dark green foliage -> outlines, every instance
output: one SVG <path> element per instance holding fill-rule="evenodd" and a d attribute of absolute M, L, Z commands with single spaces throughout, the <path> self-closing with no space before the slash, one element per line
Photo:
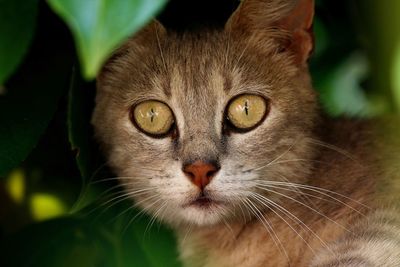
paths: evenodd
<path fill-rule="evenodd" d="M 0 85 L 11 75 L 22 60 L 27 51 L 35 30 L 38 0 L 0 0 Z"/>
<path fill-rule="evenodd" d="M 0 247 L 2 255 L 0 259 L 0 266 L 15 267 L 29 266 L 34 267 L 70 267 L 74 266 L 91 267 L 107 267 L 111 266 L 120 267 L 145 266 L 153 267 L 178 266 L 176 247 L 170 232 L 156 226 L 154 230 L 146 232 L 148 224 L 148 218 L 144 217 L 132 222 L 123 216 L 119 216 L 122 211 L 115 208 L 112 213 L 93 212 L 88 216 L 76 215 L 31 225 L 22 231 L 10 236 L 5 239 Z"/>

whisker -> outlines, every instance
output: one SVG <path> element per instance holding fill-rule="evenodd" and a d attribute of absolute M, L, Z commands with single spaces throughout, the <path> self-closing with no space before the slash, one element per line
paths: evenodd
<path fill-rule="evenodd" d="M 168 204 L 167 200 L 166 202 L 165 200 L 164 202 L 153 214 L 152 212 L 151 218 L 146 227 L 144 234 L 145 235 L 147 231 L 151 231 L 150 230 L 156 220 L 158 215 Z"/>
<path fill-rule="evenodd" d="M 245 206 L 242 200 L 241 199 L 240 197 L 239 199 L 241 203 L 240 202 L 239 207 L 241 211 L 243 216 L 244 222 L 247 222 L 247 218 L 251 218 L 251 215 L 249 211 L 247 210 L 246 210 L 248 214 L 248 217 L 246 217 L 246 216 L 243 209 L 241 204 L 243 204 Z"/>
<path fill-rule="evenodd" d="M 102 199 L 115 196 L 115 195 L 119 195 L 126 191 L 124 189 L 106 195 L 107 191 L 111 191 L 112 190 L 108 189 L 97 197 L 93 202 L 94 203 L 101 201 L 102 201 Z M 84 213 L 87 215 L 89 215 L 98 210 L 104 206 L 104 203 L 102 203 L 87 211 Z M 108 208 L 102 212 L 103 213 L 108 210 Z M 128 197 L 124 199 L 121 201 L 128 199 Z M 111 188 L 114 189 L 115 191 L 115 188 Z M 118 202 L 119 203 L 114 203 L 116 204 L 120 203 Z M 112 204 L 110 207 L 113 206 Z M 101 196 L 104 195 L 106 196 Z"/>
<path fill-rule="evenodd" d="M 147 177 L 129 176 L 117 176 L 115 177 L 105 178 L 98 180 L 90 182 L 90 184 L 95 184 L 112 181 L 116 180 L 133 179 L 131 180 L 138 179 L 142 178 L 141 179 L 145 178 L 149 179 L 153 177 Z M 150 171 L 153 173 L 151 174 L 156 174 L 162 171 L 162 170 L 147 168 L 141 167 L 138 171 Z"/>
<path fill-rule="evenodd" d="M 119 181 L 123 179 L 135 179 L 135 177 L 109 177 L 111 178 L 106 178 L 98 180 L 97 180 L 89 183 L 92 185 L 93 185 L 105 182 L 115 181 Z"/>
<path fill-rule="evenodd" d="M 111 199 L 101 204 L 101 206 L 105 206 L 110 203 L 116 201 L 115 203 L 113 205 L 121 202 L 122 201 L 131 197 L 141 195 L 155 189 L 154 187 L 150 187 L 152 188 L 147 188 L 141 189 L 134 191 L 130 191 L 126 193 L 118 195 L 118 196 Z M 109 208 L 111 207 L 107 207 L 107 209 Z M 115 200 L 119 200 L 117 201 Z"/>
<path fill-rule="evenodd" d="M 269 199 L 268 199 L 257 193 L 254 193 L 254 198 L 263 205 L 270 210 L 275 214 L 288 225 L 290 229 L 296 233 L 296 235 L 300 237 L 310 249 L 315 256 L 315 252 L 314 250 L 311 246 L 300 234 L 297 230 L 293 228 L 291 224 L 288 222 L 279 214 L 267 204 L 263 201 L 262 201 L 263 199 L 269 203 Z"/>
<path fill-rule="evenodd" d="M 94 208 L 86 214 L 88 215 L 101 208 L 103 208 L 103 209 L 99 216 L 103 214 L 112 207 L 120 203 L 129 199 L 133 196 L 138 196 L 144 194 L 153 189 L 151 188 L 146 188 L 148 189 L 144 189 L 126 193 L 124 194 L 119 195 L 117 191 L 115 194 L 112 195 L 118 194 L 118 196 L 111 199 L 104 203 L 102 203 L 98 206 Z M 107 207 L 107 204 L 111 204 L 109 205 Z"/>
<path fill-rule="evenodd" d="M 285 248 L 283 247 L 282 243 L 276 234 L 271 225 L 267 220 L 262 214 L 260 210 L 248 199 L 244 197 L 244 203 L 248 203 L 247 204 L 246 206 L 252 210 L 252 212 L 262 224 L 269 234 L 278 249 L 286 257 L 288 264 L 290 264 L 290 260 Z"/>
<path fill-rule="evenodd" d="M 311 232 L 321 243 L 326 249 L 330 250 L 328 244 L 313 230 L 299 218 L 291 212 L 274 201 L 263 196 L 257 193 L 256 192 L 257 195 L 269 203 L 290 218 L 291 220 L 295 222 L 303 228 Z"/>
<path fill-rule="evenodd" d="M 234 232 L 232 228 L 223 216 L 220 216 L 220 217 L 223 222 L 225 226 L 230 232 L 232 236 L 234 236 Z"/>
<path fill-rule="evenodd" d="M 258 171 L 271 166 L 278 165 L 284 163 L 301 162 L 311 162 L 323 164 L 330 166 L 334 166 L 333 164 L 326 162 L 318 160 L 308 159 L 303 159 L 299 158 L 297 159 L 291 159 L 279 161 L 274 162 L 270 164 L 265 165 L 251 170 L 254 171 Z"/>
<path fill-rule="evenodd" d="M 289 186 L 296 187 L 306 190 L 312 191 L 328 197 L 335 201 L 336 201 L 342 204 L 363 216 L 366 216 L 358 210 L 352 207 L 346 203 L 330 195 L 331 194 L 337 195 L 364 207 L 364 208 L 371 209 L 368 206 L 356 200 L 342 194 L 333 191 L 318 187 L 308 185 L 300 184 L 289 182 L 269 181 L 261 181 L 260 179 L 260 182 L 265 182 L 268 186 L 268 184 L 272 184 L 285 186 Z"/>
<path fill-rule="evenodd" d="M 295 190 L 295 192 L 297 192 L 299 197 L 302 198 L 304 198 L 305 202 L 306 202 L 315 208 L 317 208 L 313 201 L 310 201 L 312 200 L 308 197 L 313 197 L 323 201 L 330 202 L 332 201 L 330 201 L 325 199 L 321 197 L 317 196 L 307 193 L 303 192 L 303 191 L 296 187 L 291 187 L 289 188 Z M 279 175 L 282 179 L 289 183 L 290 183 L 289 179 L 288 179 L 284 176 L 283 175 Z M 335 202 L 331 202 L 333 203 L 335 203 Z"/>
<path fill-rule="evenodd" d="M 134 221 L 136 219 L 144 215 L 146 211 L 145 209 L 141 209 L 133 218 L 131 218 L 126 226 L 123 231 L 124 234 L 130 226 Z M 153 199 L 159 197 L 156 195 L 154 195 L 136 203 L 135 202 L 135 206 L 137 206 L 142 203 L 146 201 L 149 201 Z M 148 206 L 148 208 L 150 208 L 156 204 L 163 199 L 157 198 L 153 203 Z"/>
<path fill-rule="evenodd" d="M 182 244 L 186 244 L 185 243 L 189 233 L 192 231 L 193 223 L 194 222 L 190 222 L 186 232 L 183 239 Z"/>
<path fill-rule="evenodd" d="M 278 156 L 272 160 L 267 163 L 268 164 L 263 165 L 260 167 L 249 169 L 245 170 L 245 172 L 252 171 L 257 171 L 267 167 L 273 164 L 277 161 L 283 157 L 293 149 L 295 145 L 299 140 L 300 139 L 297 139 L 289 145 L 288 149 L 287 149 Z"/>
<path fill-rule="evenodd" d="M 89 184 L 94 178 L 95 180 L 96 175 L 99 173 L 102 168 L 106 167 L 109 162 L 110 161 L 107 161 L 105 162 L 98 167 L 92 174 L 88 181 L 89 181 Z"/>
<path fill-rule="evenodd" d="M 358 161 L 352 154 L 345 150 L 336 146 L 322 141 L 317 139 L 311 138 L 306 138 L 306 141 L 312 144 L 319 145 L 319 146 L 327 148 L 339 153 L 348 158 L 356 162 L 358 162 Z"/>
<path fill-rule="evenodd" d="M 273 160 L 267 164 L 267 166 L 271 164 L 272 164 L 277 161 L 283 157 L 293 149 L 296 143 L 298 143 L 299 140 L 297 138 L 288 148 L 287 150 L 286 150 L 281 154 Z"/>
<path fill-rule="evenodd" d="M 344 226 L 332 219 L 327 216 L 319 211 L 291 197 L 286 195 L 267 188 L 255 186 L 258 187 L 260 189 L 276 194 L 291 200 L 301 205 L 314 212 L 330 221 L 347 232 L 352 233 L 351 231 Z"/>
<path fill-rule="evenodd" d="M 111 187 L 105 190 L 97 196 L 95 201 L 99 201 L 97 200 L 108 198 L 113 196 L 118 195 L 126 191 L 122 188 L 121 190 L 116 191 L 115 190 L 118 188 L 122 187 L 128 184 L 118 184 L 116 185 Z M 115 192 L 113 192 L 114 190 Z"/>
<path fill-rule="evenodd" d="M 154 198 L 158 196 L 154 195 L 151 195 L 153 196 L 150 196 L 146 198 L 141 200 L 141 201 L 134 203 L 126 209 L 121 212 L 113 218 L 113 222 L 114 221 L 120 217 L 125 214 L 129 211 L 132 210 L 133 207 L 137 206 L 142 203 L 146 201 L 152 200 Z M 123 199 L 125 200 L 128 198 Z M 104 210 L 103 213 L 105 212 Z"/>
<path fill-rule="evenodd" d="M 322 197 L 317 196 L 312 194 L 307 193 L 302 191 L 297 188 L 286 188 L 274 185 L 265 184 L 261 183 L 257 183 L 258 186 L 266 186 L 267 188 L 271 188 L 278 189 L 291 192 L 297 193 L 297 195 L 302 196 L 306 196 L 318 199 L 329 203 L 336 204 L 336 205 L 341 204 L 334 201 L 326 199 Z M 308 198 L 304 199 L 311 205 L 314 205 L 314 203 Z"/>

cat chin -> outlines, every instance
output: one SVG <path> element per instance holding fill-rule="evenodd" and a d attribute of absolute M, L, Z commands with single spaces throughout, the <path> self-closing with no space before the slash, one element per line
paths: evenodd
<path fill-rule="evenodd" d="M 221 223 L 226 215 L 225 210 L 220 207 L 216 206 L 202 207 L 192 206 L 183 208 L 180 212 L 180 217 L 183 223 L 195 224 L 199 226 L 209 226 Z"/>

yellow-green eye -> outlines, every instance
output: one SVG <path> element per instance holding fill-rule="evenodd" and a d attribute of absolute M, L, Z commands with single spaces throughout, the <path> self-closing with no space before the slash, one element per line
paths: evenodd
<path fill-rule="evenodd" d="M 153 135 L 161 135 L 165 134 L 169 132 L 174 122 L 174 117 L 172 112 L 170 108 L 165 104 L 161 102 L 153 100 L 145 101 L 135 106 L 132 113 L 131 112 L 132 119 L 140 130 L 146 133 Z"/>
<path fill-rule="evenodd" d="M 245 94 L 237 97 L 232 100 L 229 105 L 227 111 L 227 116 L 232 125 L 241 130 L 251 129 L 259 124 L 264 118 L 267 112 L 268 107 L 266 101 L 263 97 L 256 95 Z"/>

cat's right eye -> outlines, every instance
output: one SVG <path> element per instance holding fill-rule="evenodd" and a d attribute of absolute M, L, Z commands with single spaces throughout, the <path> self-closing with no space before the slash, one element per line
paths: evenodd
<path fill-rule="evenodd" d="M 140 103 L 132 108 L 131 113 L 131 119 L 134 124 L 137 128 L 143 132 L 153 136 L 162 136 L 168 133 L 171 129 L 174 123 L 174 117 L 172 112 L 170 108 L 164 103 L 159 101 L 153 100 L 149 100 Z"/>

